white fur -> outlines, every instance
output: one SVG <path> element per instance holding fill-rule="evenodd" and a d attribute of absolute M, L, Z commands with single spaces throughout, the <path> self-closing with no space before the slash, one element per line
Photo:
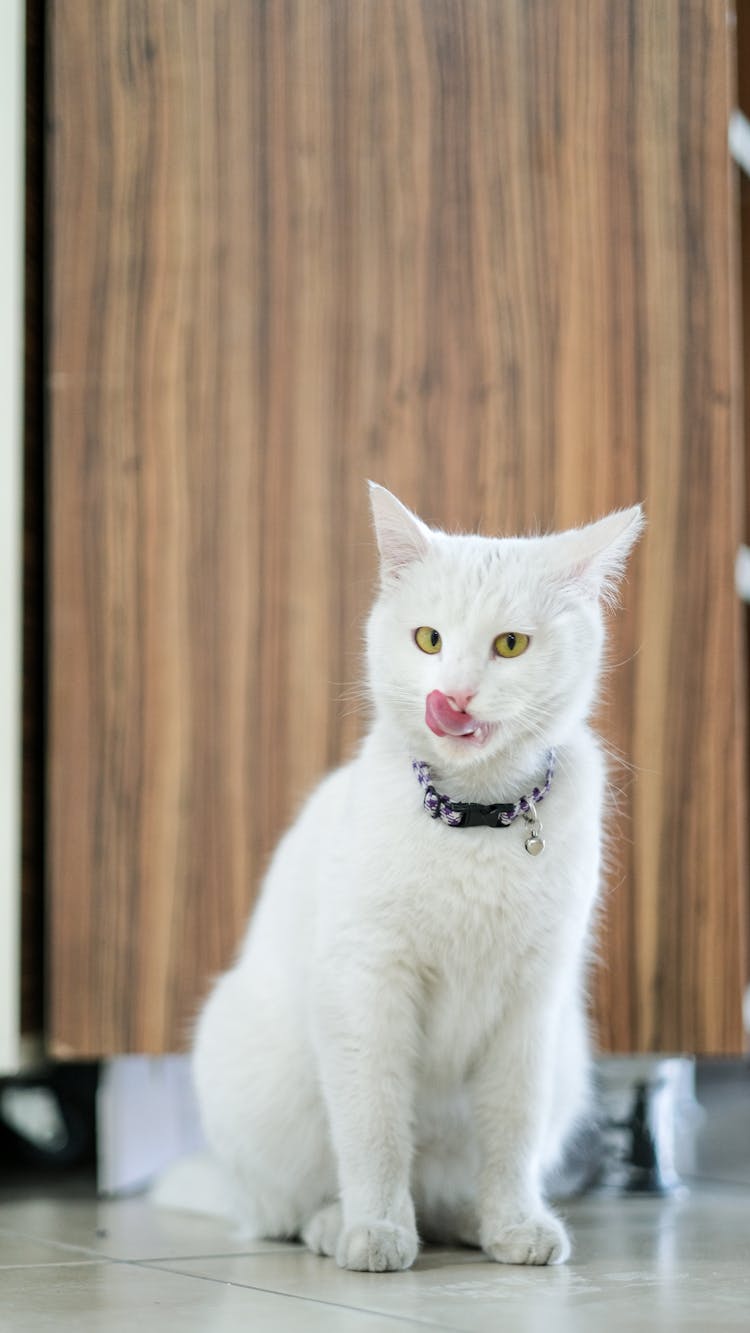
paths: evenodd
<path fill-rule="evenodd" d="M 589 1065 L 583 986 L 592 911 L 598 891 L 604 775 L 601 747 L 585 722 L 596 690 L 604 636 L 600 601 L 609 598 L 643 522 L 638 507 L 579 530 L 545 537 L 494 539 L 432 532 L 380 486 L 370 490 L 381 559 L 381 586 L 366 631 L 374 722 L 355 759 L 324 779 L 278 846 L 236 965 L 220 979 L 198 1019 L 193 1068 L 207 1138 L 234 1182 L 240 1217 L 257 1236 L 297 1236 L 350 1269 L 408 1268 L 417 1254 L 419 1236 L 479 1244 L 496 1261 L 537 1264 L 565 1260 L 570 1250 L 564 1227 L 543 1199 L 543 1182 L 588 1103 Z M 431 764 L 438 789 L 458 800 L 512 801 L 542 782 L 548 748 L 557 750 L 557 770 L 550 793 L 539 807 L 547 849 L 537 858 L 526 853 L 523 820 L 506 829 L 453 829 L 428 816 L 410 763 L 414 756 Z M 483 745 L 433 734 L 425 724 L 425 698 L 434 690 L 473 693 L 471 715 L 496 725 Z M 521 657 L 502 660 L 491 651 L 495 638 L 506 630 L 527 633 L 531 644 Z M 434 656 L 419 651 L 413 633 L 421 624 L 439 629 L 444 647 Z"/>

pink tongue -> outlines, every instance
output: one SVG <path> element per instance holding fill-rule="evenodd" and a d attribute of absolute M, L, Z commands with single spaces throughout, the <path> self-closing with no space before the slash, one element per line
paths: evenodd
<path fill-rule="evenodd" d="M 434 690 L 426 698 L 425 721 L 436 736 L 462 736 L 474 733 L 478 725 L 476 719 L 466 712 L 457 712 L 450 704 L 447 697 L 440 690 Z"/>

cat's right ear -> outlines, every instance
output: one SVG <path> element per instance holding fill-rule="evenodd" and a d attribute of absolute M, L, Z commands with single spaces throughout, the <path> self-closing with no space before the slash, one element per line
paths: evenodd
<path fill-rule="evenodd" d="M 431 532 L 425 524 L 384 487 L 370 481 L 368 485 L 372 515 L 380 556 L 381 575 L 384 581 L 398 578 L 409 565 L 424 558 L 427 554 L 431 543 Z"/>

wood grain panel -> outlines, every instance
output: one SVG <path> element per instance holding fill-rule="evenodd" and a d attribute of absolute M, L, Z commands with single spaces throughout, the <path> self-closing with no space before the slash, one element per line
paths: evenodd
<path fill-rule="evenodd" d="M 363 481 L 377 478 L 435 523 L 500 532 L 570 523 L 643 498 L 651 520 L 615 628 L 602 724 L 618 754 L 612 888 L 596 995 L 601 1041 L 611 1050 L 735 1051 L 740 1045 L 740 885 L 744 885 L 744 716 L 739 697 L 740 629 L 731 574 L 740 517 L 735 385 L 732 377 L 731 238 L 726 130 L 729 66 L 724 5 L 706 0 L 594 0 L 568 7 L 541 0 L 286 0 L 118 0 L 52 6 L 50 121 L 51 715 L 50 765 L 51 1043 L 57 1055 L 176 1048 L 208 976 L 231 958 L 269 849 L 309 782 L 351 747 L 363 723 L 351 697 L 374 564 Z"/>
<path fill-rule="evenodd" d="M 745 475 L 743 541 L 750 542 L 750 468 L 747 464 L 750 448 L 750 176 L 738 170 L 737 190 L 739 199 L 739 240 L 740 262 L 739 285 L 741 296 L 741 357 L 740 378 L 743 385 L 742 456 L 745 463 Z M 746 116 L 750 116 L 750 0 L 736 0 L 736 103 Z M 750 961 L 750 910 L 746 910 L 746 958 Z M 750 629 L 750 607 L 745 607 L 744 614 L 745 640 Z M 746 675 L 746 699 L 750 697 L 750 678 Z M 746 908 L 750 903 L 750 882 L 745 895 Z"/>

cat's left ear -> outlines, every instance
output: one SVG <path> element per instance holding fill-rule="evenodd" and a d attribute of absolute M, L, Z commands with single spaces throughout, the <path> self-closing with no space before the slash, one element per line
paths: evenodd
<path fill-rule="evenodd" d="M 425 557 L 431 545 L 431 530 L 414 514 L 384 487 L 370 481 L 368 485 L 372 515 L 380 555 L 381 575 L 384 579 L 398 578 L 408 565 Z"/>
<path fill-rule="evenodd" d="M 566 583 L 574 584 L 582 591 L 611 604 L 617 601 L 618 587 L 623 576 L 628 557 L 645 526 L 645 518 L 641 505 L 636 505 L 628 509 L 616 511 L 589 525 L 558 534 L 553 540 L 557 543 L 554 558 L 557 570 Z"/>

